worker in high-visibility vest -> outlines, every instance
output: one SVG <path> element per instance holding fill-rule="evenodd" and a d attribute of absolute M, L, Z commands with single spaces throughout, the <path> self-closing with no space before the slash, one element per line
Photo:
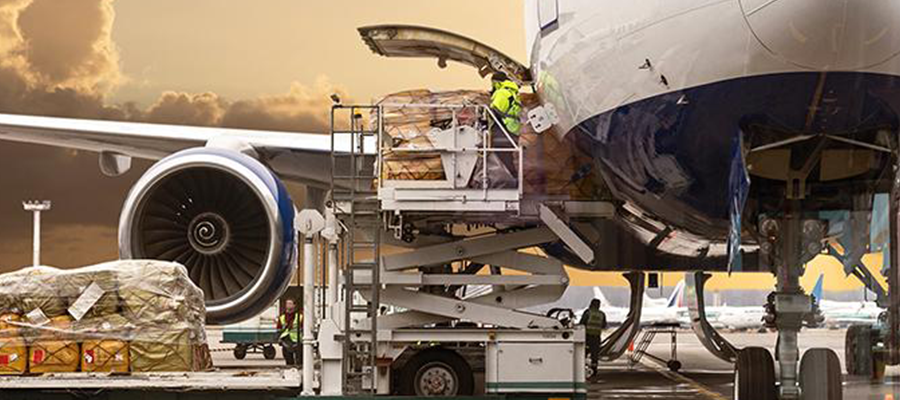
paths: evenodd
<path fill-rule="evenodd" d="M 596 371 L 599 360 L 602 335 L 602 331 L 606 328 L 606 315 L 600 309 L 601 303 L 599 299 L 593 299 L 590 304 L 589 308 L 583 313 L 580 322 L 581 325 L 585 326 L 586 332 L 586 343 L 587 351 L 591 359 L 591 368 Z"/>
<path fill-rule="evenodd" d="M 303 317 L 300 313 L 296 311 L 296 304 L 291 298 L 284 301 L 284 310 L 279 317 L 277 321 L 277 330 L 279 333 L 279 341 L 282 347 L 282 353 L 287 365 L 297 365 L 301 360 L 298 353 L 301 326 L 302 326 Z"/>
<path fill-rule="evenodd" d="M 518 136 L 522 127 L 520 117 L 523 107 L 519 95 L 520 88 L 518 84 L 508 78 L 506 74 L 502 72 L 493 74 L 492 79 L 491 109 L 495 112 L 507 130 L 514 138 Z"/>
<path fill-rule="evenodd" d="M 514 147 L 518 140 L 522 128 L 521 115 L 523 108 L 519 95 L 520 88 L 518 84 L 508 78 L 504 72 L 495 72 L 492 77 L 492 87 L 490 109 L 500 123 L 498 125 L 494 120 L 491 142 L 493 148 L 504 149 L 510 149 Z M 497 155 L 512 177 L 518 176 L 518 164 L 522 162 L 511 152 L 496 152 Z"/>

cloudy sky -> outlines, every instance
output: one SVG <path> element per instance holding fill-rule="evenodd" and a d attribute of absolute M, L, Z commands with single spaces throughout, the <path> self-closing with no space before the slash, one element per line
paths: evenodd
<path fill-rule="evenodd" d="M 330 94 L 336 91 L 358 101 L 367 101 L 384 94 L 412 88 L 478 88 L 487 85 L 468 67 L 452 65 L 441 71 L 433 61 L 388 59 L 374 56 L 359 38 L 356 27 L 385 23 L 417 24 L 442 28 L 477 38 L 523 61 L 525 54 L 521 6 L 510 0 L 389 0 L 369 1 L 347 0 L 312 1 L 292 0 L 153 0 L 0 0 L 0 112 L 312 132 L 325 130 Z M 50 199 L 54 209 L 45 215 L 43 262 L 69 268 L 116 257 L 116 223 L 125 193 L 147 164 L 141 163 L 124 177 L 107 178 L 100 174 L 95 154 L 0 142 L 0 270 L 7 270 L 31 263 L 31 217 L 20 208 L 22 199 Z"/>

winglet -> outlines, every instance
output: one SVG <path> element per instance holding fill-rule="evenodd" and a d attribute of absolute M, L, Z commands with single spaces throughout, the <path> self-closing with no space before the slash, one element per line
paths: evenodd
<path fill-rule="evenodd" d="M 823 296 L 823 289 L 824 273 L 821 273 L 811 293 L 814 298 L 816 303 L 818 303 L 822 300 Z"/>

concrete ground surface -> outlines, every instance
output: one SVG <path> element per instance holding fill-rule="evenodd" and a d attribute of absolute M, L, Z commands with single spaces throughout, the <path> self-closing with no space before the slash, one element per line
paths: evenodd
<path fill-rule="evenodd" d="M 633 399 L 674 399 L 714 400 L 733 399 L 733 366 L 710 355 L 690 330 L 680 330 L 678 336 L 678 357 L 684 367 L 677 373 L 672 373 L 648 356 L 636 365 L 630 365 L 626 356 L 615 362 L 602 365 L 598 380 L 590 384 L 589 400 L 606 399 L 628 400 Z M 845 377 L 844 386 L 844 398 L 850 400 L 900 400 L 900 367 L 888 367 L 884 382 L 873 383 L 864 379 Z M 243 360 L 236 360 L 232 354 L 233 345 L 219 343 L 222 331 L 211 327 L 207 333 L 215 365 L 220 368 L 275 368 L 284 366 L 280 347 L 275 360 L 265 360 L 261 353 L 250 354 Z M 833 348 L 837 353 L 843 366 L 844 330 L 804 330 L 799 337 L 802 352 L 811 347 Z M 723 335 L 737 347 L 758 346 L 774 349 L 776 333 L 738 332 L 732 333 L 724 332 Z M 670 349 L 669 336 L 659 335 L 649 349 L 649 353 L 668 359 Z"/>
<path fill-rule="evenodd" d="M 679 373 L 671 373 L 657 362 L 645 357 L 639 364 L 632 366 L 624 359 L 603 366 L 597 381 L 590 385 L 589 399 L 697 399 L 720 400 L 733 398 L 733 366 L 710 355 L 689 329 L 678 334 L 678 356 L 683 365 Z M 888 367 L 885 381 L 874 383 L 864 379 L 844 377 L 844 399 L 900 400 L 900 367 Z M 843 367 L 845 330 L 832 330 L 818 329 L 802 331 L 799 337 L 801 351 L 814 347 L 832 348 L 837 352 Z M 722 334 L 737 347 L 758 346 L 773 350 L 777 335 L 773 332 L 767 333 L 746 332 L 727 333 Z M 659 336 L 647 352 L 669 359 L 670 344 L 668 336 Z"/>

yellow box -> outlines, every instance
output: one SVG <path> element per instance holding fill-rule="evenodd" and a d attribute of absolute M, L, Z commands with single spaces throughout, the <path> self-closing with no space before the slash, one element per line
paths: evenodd
<path fill-rule="evenodd" d="M 111 372 L 126 373 L 130 370 L 129 347 L 129 343 L 117 340 L 88 340 L 82 343 L 81 356 L 81 370 L 84 372 Z"/>
<path fill-rule="evenodd" d="M 28 348 L 23 338 L 0 338 L 0 375 L 21 375 L 27 372 L 28 358 Z"/>

